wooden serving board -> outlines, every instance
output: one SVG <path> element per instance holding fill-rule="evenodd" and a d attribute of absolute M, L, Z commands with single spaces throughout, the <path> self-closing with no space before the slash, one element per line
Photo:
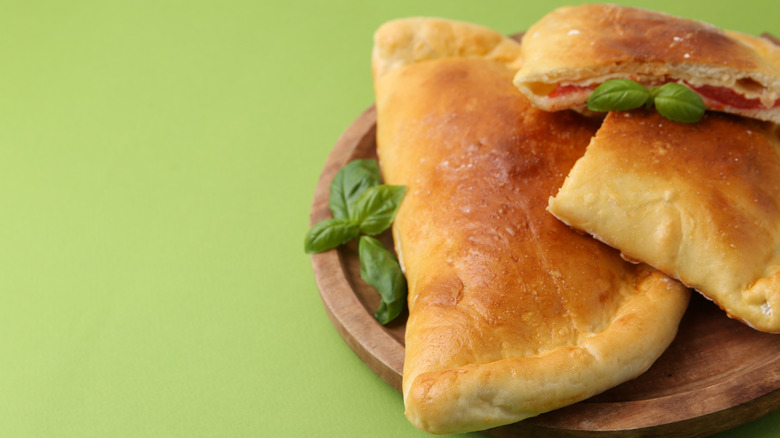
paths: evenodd
<path fill-rule="evenodd" d="M 780 335 L 763 334 L 729 318 L 711 302 L 694 294 L 675 341 L 645 374 L 588 400 L 514 424 L 486 431 L 495 437 L 668 437 L 701 437 L 731 428 L 758 418 L 780 407 Z M 380 302 L 377 292 L 361 280 L 356 242 L 352 241 L 341 248 L 312 256 L 314 273 L 326 311 L 339 333 L 362 360 L 387 383 L 400 391 L 404 352 L 405 313 L 387 326 L 379 325 L 372 316 Z M 328 205 L 330 182 L 341 167 L 349 161 L 359 158 L 375 158 L 375 110 L 371 108 L 363 113 L 344 133 L 329 156 L 317 186 L 311 212 L 311 224 L 330 217 Z M 381 236 L 390 249 L 392 244 L 389 232 Z M 399 405 L 399 416 L 404 408 Z"/>
<path fill-rule="evenodd" d="M 780 335 L 761 333 L 727 317 L 716 305 L 694 293 L 675 340 L 649 370 L 639 377 L 582 402 L 510 425 L 484 431 L 494 437 L 702 437 L 744 424 L 780 408 Z M 312 255 L 314 274 L 327 314 L 342 337 L 357 355 L 382 379 L 400 391 L 404 355 L 405 313 L 386 327 L 381 325 L 372 316 L 379 304 L 378 293 L 361 279 L 357 245 L 354 240 L 338 249 Z M 373 107 L 367 110 L 344 132 L 329 156 L 316 188 L 311 213 L 311 224 L 330 217 L 328 204 L 330 183 L 338 171 L 349 161 L 360 158 L 376 158 L 376 113 Z M 389 232 L 379 237 L 392 249 L 392 239 Z M 399 416 L 404 408 L 399 406 Z"/>

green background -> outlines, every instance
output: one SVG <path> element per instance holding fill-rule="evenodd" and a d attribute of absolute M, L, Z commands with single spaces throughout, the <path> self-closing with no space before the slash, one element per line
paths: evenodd
<path fill-rule="evenodd" d="M 372 373 L 343 342 L 325 315 L 309 261 L 302 248 L 314 188 L 326 158 L 341 132 L 373 101 L 369 62 L 373 31 L 385 20 L 418 14 L 470 21 L 510 34 L 524 29 L 561 2 L 471 1 L 177 1 L 1 1 L 0 6 L 0 437 L 424 437 L 404 419 L 401 396 Z M 780 1 L 673 1 L 622 2 L 705 20 L 730 29 L 780 34 Z M 775 437 L 780 431 L 780 411 L 723 436 Z"/>

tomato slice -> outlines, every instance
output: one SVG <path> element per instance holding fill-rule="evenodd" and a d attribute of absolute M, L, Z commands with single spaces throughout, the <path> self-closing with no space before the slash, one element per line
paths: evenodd
<path fill-rule="evenodd" d="M 729 106 L 742 109 L 762 109 L 766 108 L 758 98 L 749 99 L 729 88 L 706 85 L 695 87 L 688 85 L 695 91 L 703 97 L 712 100 L 725 106 Z M 774 103 L 773 108 L 780 107 L 780 98 Z"/>
<path fill-rule="evenodd" d="M 686 84 L 692 89 L 704 98 L 714 102 L 715 107 L 709 109 L 721 109 L 726 106 L 743 109 L 764 109 L 766 108 L 758 98 L 749 99 L 729 88 L 708 85 L 694 86 Z M 586 91 L 593 91 L 599 84 L 583 85 L 579 85 L 569 84 L 565 85 L 559 84 L 547 97 L 552 98 L 556 98 Z M 771 108 L 776 108 L 780 107 L 780 99 L 777 99 Z M 665 79 L 663 83 L 671 81 L 669 79 Z"/>

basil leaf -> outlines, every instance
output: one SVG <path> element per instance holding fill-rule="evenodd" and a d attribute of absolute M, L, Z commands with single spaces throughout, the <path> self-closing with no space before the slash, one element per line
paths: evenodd
<path fill-rule="evenodd" d="M 362 279 L 379 291 L 381 302 L 374 316 L 381 324 L 386 324 L 396 318 L 403 310 L 407 292 L 407 283 L 399 264 L 394 255 L 377 239 L 367 236 L 361 236 L 359 243 L 359 255 L 361 266 L 360 274 Z"/>
<path fill-rule="evenodd" d="M 346 242 L 359 235 L 359 226 L 355 222 L 344 219 L 327 219 L 322 221 L 315 223 L 308 232 L 305 238 L 304 245 L 304 249 L 306 253 L 317 253 L 326 251 L 334 248 Z"/>
<path fill-rule="evenodd" d="M 387 229 L 392 223 L 405 193 L 406 186 L 382 185 L 368 188 L 359 199 L 355 207 L 353 219 L 359 224 L 361 233 L 371 235 L 376 235 Z"/>
<path fill-rule="evenodd" d="M 652 91 L 652 98 L 657 111 L 664 117 L 670 120 L 682 123 L 694 123 L 699 121 L 704 115 L 706 108 L 700 96 L 689 88 L 681 84 L 673 82 L 669 82 L 659 87 L 655 87 Z"/>
<path fill-rule="evenodd" d="M 587 107 L 592 111 L 604 112 L 607 111 L 624 111 L 640 107 L 647 101 L 650 95 L 646 87 L 634 81 L 626 79 L 613 79 L 605 82 L 598 86 L 590 95 L 587 102 Z"/>
<path fill-rule="evenodd" d="M 370 159 L 359 159 L 347 163 L 337 174 L 331 183 L 330 188 L 329 207 L 334 218 L 339 219 L 347 219 L 355 216 L 352 211 L 357 200 L 368 188 L 376 186 L 380 184 L 381 179 L 377 161 Z"/>

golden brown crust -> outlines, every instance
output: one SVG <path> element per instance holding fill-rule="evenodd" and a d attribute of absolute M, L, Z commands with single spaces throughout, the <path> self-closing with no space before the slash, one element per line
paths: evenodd
<path fill-rule="evenodd" d="M 601 4 L 557 8 L 527 30 L 522 42 L 524 64 L 515 78 L 515 85 L 538 106 L 547 110 L 582 109 L 591 90 L 587 88 L 561 96 L 550 94 L 558 84 L 587 86 L 596 85 L 613 78 L 628 78 L 655 85 L 670 80 L 686 83 L 694 88 L 705 86 L 730 89 L 749 99 L 759 99 L 764 106 L 753 108 L 743 108 L 732 102 L 715 101 L 714 95 L 701 91 L 708 108 L 780 123 L 780 108 L 772 108 L 780 96 L 780 49 L 765 40 L 734 32 L 727 32 L 709 24 L 643 9 Z"/>
<path fill-rule="evenodd" d="M 558 194 L 550 200 L 549 210 L 562 220 L 619 249 L 629 258 L 646 262 L 694 287 L 726 310 L 728 314 L 762 331 L 780 332 L 780 144 L 773 125 L 710 112 L 697 124 L 687 125 L 671 122 L 652 112 L 634 111 L 609 114 L 581 160 L 575 165 Z"/>
<path fill-rule="evenodd" d="M 407 192 L 393 227 L 396 249 L 402 260 L 409 285 L 409 318 L 407 324 L 403 388 L 407 418 L 419 428 L 438 433 L 478 430 L 513 422 L 587 398 L 644 372 L 671 342 L 689 297 L 683 285 L 644 265 L 633 265 L 622 260 L 617 252 L 595 240 L 575 232 L 545 211 L 546 203 L 583 150 L 597 126 L 573 112 L 549 113 L 534 109 L 512 84 L 514 61 L 454 56 L 411 62 L 376 77 L 377 139 L 381 169 L 387 183 L 407 185 Z M 450 53 L 470 52 L 468 48 L 452 47 Z M 459 39 L 457 44 L 469 45 L 469 39 Z"/>
<path fill-rule="evenodd" d="M 375 79 L 397 68 L 421 61 L 454 57 L 473 57 L 492 60 L 503 63 L 513 68 L 519 68 L 520 58 L 520 47 L 515 41 L 493 30 L 474 24 L 452 20 L 422 17 L 415 17 L 395 20 L 385 23 L 375 32 L 372 56 L 372 69 Z"/>

